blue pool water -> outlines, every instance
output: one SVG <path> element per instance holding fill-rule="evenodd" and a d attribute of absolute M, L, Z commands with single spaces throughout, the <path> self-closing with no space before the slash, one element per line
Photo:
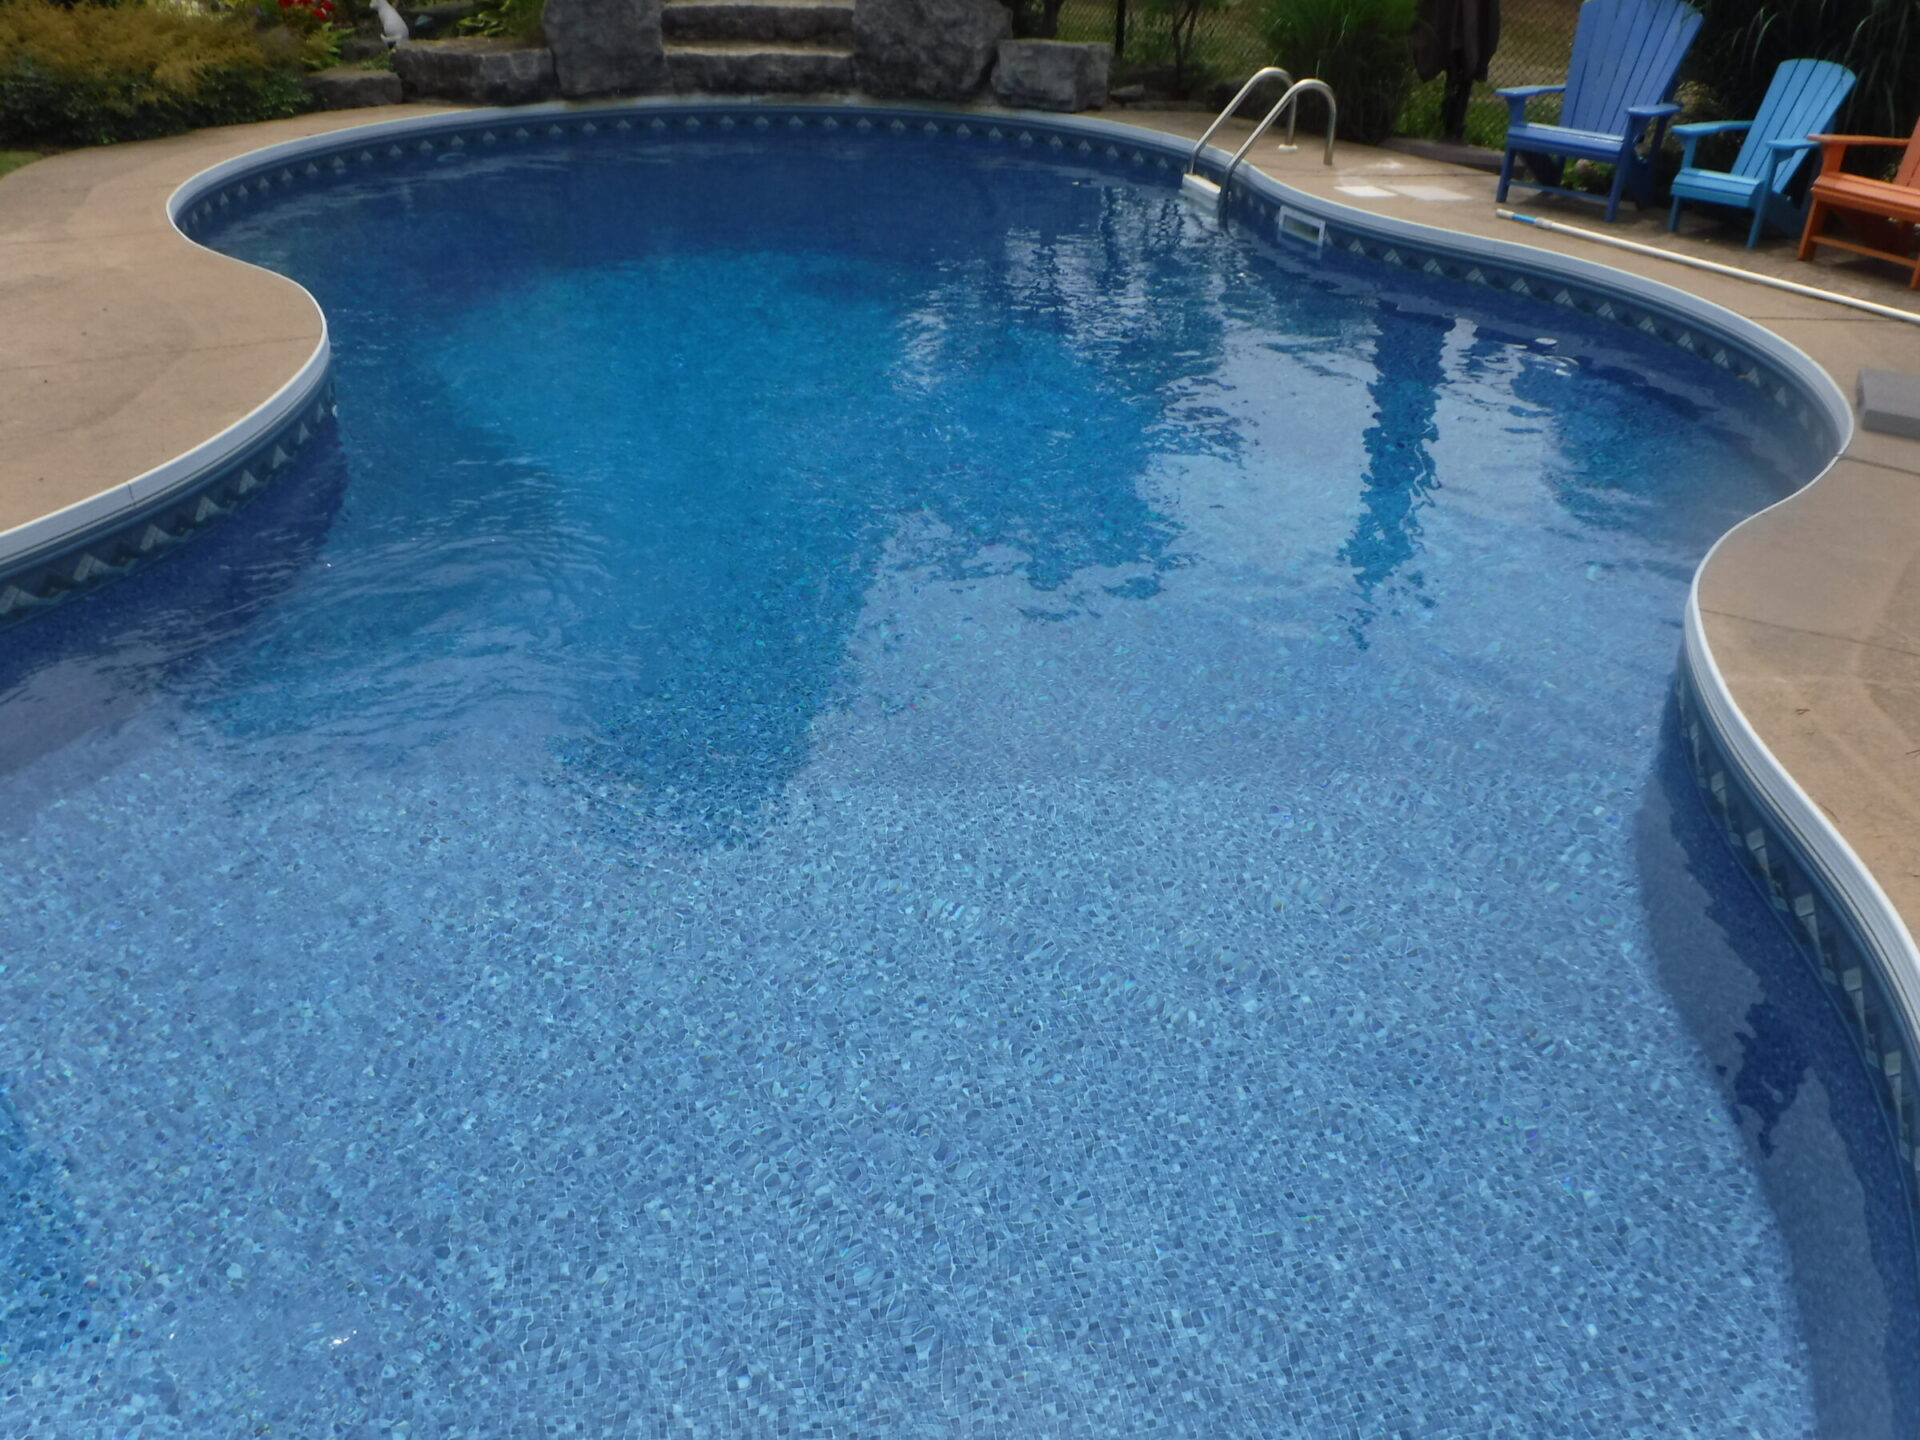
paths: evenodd
<path fill-rule="evenodd" d="M 333 320 L 341 421 L 291 478 L 169 562 L 0 637 L 0 1260 L 0 1434 L 27 1436 L 1853 1437 L 1913 1434 L 1920 1327 L 1913 1243 L 1887 1135 L 1845 1031 L 1699 806 L 1674 742 L 1669 700 L 1687 575 L 1713 537 L 1811 475 L 1821 459 L 1747 388 L 1652 342 L 1514 298 L 1212 234 L 1160 183 L 945 141 L 808 136 L 718 141 L 707 133 L 413 160 L 288 192 L 227 223 L 216 244 L 306 283 Z"/>

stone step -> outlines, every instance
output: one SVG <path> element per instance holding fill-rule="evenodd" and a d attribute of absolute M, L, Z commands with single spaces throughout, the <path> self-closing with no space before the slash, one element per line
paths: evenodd
<path fill-rule="evenodd" d="M 677 93 L 761 94 L 776 93 L 794 94 L 849 90 L 853 85 L 853 58 L 851 48 L 794 43 L 768 44 L 755 41 L 703 41 L 696 45 L 672 43 L 665 48 L 671 87 Z"/>
<path fill-rule="evenodd" d="M 328 110 L 399 104 L 404 98 L 401 77 L 392 71 L 368 70 L 352 66 L 336 66 L 302 76 L 303 86 L 319 108 Z"/>
<path fill-rule="evenodd" d="M 853 7 L 851 0 L 667 0 L 662 11 L 663 32 L 668 42 L 689 42 L 748 40 L 852 45 Z"/>

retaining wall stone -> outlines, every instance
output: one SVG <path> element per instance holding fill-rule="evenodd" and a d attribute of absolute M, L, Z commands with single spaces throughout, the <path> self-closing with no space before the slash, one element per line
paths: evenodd
<path fill-rule="evenodd" d="M 1013 107 L 1068 112 L 1097 108 L 1106 104 L 1111 48 L 1105 43 L 1077 43 L 1042 40 L 1006 40 L 999 43 L 992 83 L 994 95 L 1003 103 Z"/>
<path fill-rule="evenodd" d="M 861 88 L 873 96 L 955 100 L 970 98 L 982 88 L 999 43 L 1011 34 L 1011 14 L 1001 0 L 855 0 L 853 20 L 856 77 Z"/>
<path fill-rule="evenodd" d="M 541 27 L 552 50 L 559 91 L 568 98 L 658 92 L 668 89 L 668 72 L 662 36 L 662 0 L 546 0 Z"/>
<path fill-rule="evenodd" d="M 483 36 L 431 42 L 405 41 L 394 48 L 394 69 L 408 98 L 440 98 L 486 105 L 522 104 L 555 98 L 558 92 L 551 50 L 522 48 L 511 42 Z"/>

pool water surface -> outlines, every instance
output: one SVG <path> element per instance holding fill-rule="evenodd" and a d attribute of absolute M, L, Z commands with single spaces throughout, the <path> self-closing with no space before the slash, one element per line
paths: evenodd
<path fill-rule="evenodd" d="M 696 134 L 418 158 L 261 200 L 210 239 L 313 290 L 333 329 L 340 422 L 287 480 L 169 562 L 0 636 L 0 1135 L 0 1434 L 46 1436 L 1888 1436 L 1914 1433 L 1920 1298 L 1896 1157 L 1845 1030 L 1714 832 L 1678 756 L 1670 699 L 1688 576 L 1718 534 L 1812 476 L 1824 457 L 1751 389 L 1656 342 L 1512 297 L 1214 232 L 1164 182 L 939 139 Z"/>

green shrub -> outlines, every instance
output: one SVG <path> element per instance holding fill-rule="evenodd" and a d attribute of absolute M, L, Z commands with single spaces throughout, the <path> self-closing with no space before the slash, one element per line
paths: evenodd
<path fill-rule="evenodd" d="M 1907 135 L 1920 111 L 1920 5 L 1913 0 L 1693 0 L 1703 14 L 1703 24 L 1687 59 L 1686 75 L 1708 87 L 1727 115 L 1752 118 L 1779 63 L 1801 57 L 1837 61 L 1854 71 L 1859 80 L 1838 124 L 1844 132 Z"/>
<path fill-rule="evenodd" d="M 1410 42 L 1416 0 L 1264 0 L 1261 29 L 1274 60 L 1299 79 L 1318 78 L 1330 85 L 1336 96 L 1339 134 L 1353 140 L 1372 144 L 1390 135 L 1410 90 L 1413 74 Z"/>
<path fill-rule="evenodd" d="M 1144 0 L 1141 9 L 1145 27 L 1143 51 L 1149 55 L 1162 58 L 1171 65 L 1173 89 L 1180 94 L 1191 94 L 1215 78 L 1215 68 L 1200 57 L 1198 51 L 1203 19 L 1211 13 L 1230 10 L 1238 0 Z"/>
<path fill-rule="evenodd" d="M 1058 38 L 1060 12 L 1065 0 L 1001 0 L 1010 12 L 1013 25 L 1013 33 L 1016 38 Z"/>
<path fill-rule="evenodd" d="M 458 23 L 458 33 L 506 38 L 526 42 L 537 42 L 542 39 L 541 21 L 546 0 L 484 0 L 476 12 Z"/>
<path fill-rule="evenodd" d="M 291 42 L 292 66 L 274 63 L 251 25 L 238 18 L 139 4 L 52 4 L 45 0 L 7 0 L 0 4 L 0 140 L 24 144 L 81 145 L 149 138 L 203 126 L 239 123 L 294 114 L 305 108 L 306 99 L 296 75 L 302 43 Z"/>

